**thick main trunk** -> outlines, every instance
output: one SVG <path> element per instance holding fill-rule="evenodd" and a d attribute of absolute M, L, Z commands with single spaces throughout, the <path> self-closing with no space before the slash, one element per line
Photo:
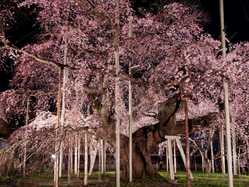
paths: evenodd
<path fill-rule="evenodd" d="M 156 174 L 156 170 L 152 164 L 151 155 L 153 152 L 157 152 L 158 146 L 161 142 L 165 141 L 164 137 L 167 135 L 178 135 L 184 133 L 184 121 L 175 122 L 176 126 L 170 125 L 166 128 L 161 128 L 159 123 L 149 126 L 144 127 L 139 129 L 133 133 L 133 178 L 140 178 L 146 176 L 152 176 Z M 121 177 L 128 180 L 129 175 L 128 170 L 129 172 L 129 142 L 128 137 L 122 135 L 121 140 Z M 195 120 L 189 120 L 189 124 L 194 130 L 197 123 L 195 123 L 201 119 Z M 169 122 L 170 124 L 174 122 Z"/>
<path fill-rule="evenodd" d="M 156 143 L 151 144 L 151 137 L 147 137 L 147 134 L 139 130 L 139 131 L 133 134 L 133 148 L 132 146 L 133 152 L 133 156 L 132 160 L 133 164 L 133 177 L 136 178 L 141 178 L 145 176 L 151 176 L 155 175 L 156 171 L 152 164 L 150 154 L 152 150 L 152 147 L 157 148 Z M 123 136 L 121 139 L 121 177 L 124 179 L 128 179 L 129 175 L 129 142 L 128 138 Z"/>
<path fill-rule="evenodd" d="M 152 164 L 151 155 L 153 152 L 157 152 L 158 146 L 158 144 L 164 141 L 164 136 L 168 134 L 166 134 L 160 131 L 159 124 L 160 123 L 153 125 L 144 127 L 138 130 L 134 133 L 133 134 L 133 177 L 136 178 L 140 178 L 146 176 L 152 176 L 156 174 L 156 170 Z M 121 141 L 121 168 L 122 172 L 121 174 L 122 178 L 126 178 L 127 179 L 129 175 L 128 170 L 129 172 L 129 145 L 128 138 L 124 136 L 122 136 Z M 177 135 L 172 131 L 174 130 L 170 130 L 170 135 Z M 180 129 L 178 129 L 177 132 L 180 132 Z M 182 131 L 184 131 L 183 127 L 182 129 L 181 127 Z"/>
<path fill-rule="evenodd" d="M 133 177 L 136 178 L 140 178 L 144 176 L 152 176 L 156 174 L 156 171 L 152 164 L 151 157 L 150 158 L 151 153 L 158 149 L 158 144 L 164 140 L 159 136 L 158 130 L 159 132 L 159 124 L 155 125 L 148 126 L 137 130 L 137 131 L 133 133 L 132 138 L 133 136 L 133 142 L 132 146 L 133 154 L 132 160 L 133 164 Z M 120 140 L 120 156 L 121 164 L 120 162 L 121 172 L 121 178 L 124 179 L 128 179 L 129 177 L 129 138 L 123 135 L 121 135 Z M 108 137 L 106 132 L 105 134 L 106 129 L 98 130 L 97 134 L 101 137 L 105 137 L 108 141 L 110 144 L 115 145 L 115 140 L 113 137 L 114 133 L 110 133 L 110 128 L 107 132 L 109 131 Z"/>
<path fill-rule="evenodd" d="M 181 135 L 185 133 L 185 121 L 176 121 L 175 114 L 180 106 L 180 101 L 178 97 L 174 97 L 159 105 L 159 123 L 148 126 L 142 127 L 132 134 L 133 143 L 132 147 L 133 151 L 132 163 L 133 161 L 133 178 L 140 178 L 146 176 L 152 176 L 156 174 L 156 170 L 153 166 L 151 158 L 151 153 L 156 152 L 158 148 L 158 144 L 165 141 L 165 135 Z M 103 126 L 97 130 L 97 136 L 107 140 L 111 144 L 115 147 L 115 121 L 110 118 L 108 110 L 106 108 L 102 108 L 100 115 L 102 119 Z M 121 178 L 125 179 L 129 179 L 129 140 L 127 136 L 121 135 L 120 142 Z M 204 116 L 205 121 L 203 118 L 191 119 L 189 121 L 190 131 L 199 127 L 200 126 L 206 126 L 210 120 Z"/>

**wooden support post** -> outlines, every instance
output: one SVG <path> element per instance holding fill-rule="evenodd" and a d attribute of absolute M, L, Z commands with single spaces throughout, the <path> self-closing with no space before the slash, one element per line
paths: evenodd
<path fill-rule="evenodd" d="M 69 149 L 70 159 L 70 173 L 73 174 L 73 143 L 72 138 L 74 137 L 70 137 L 70 145 Z"/>
<path fill-rule="evenodd" d="M 176 138 L 176 144 L 177 146 L 183 161 L 183 162 L 186 169 L 186 159 L 185 155 L 181 142 L 179 138 Z M 193 180 L 193 176 L 191 170 L 190 172 L 190 176 L 191 180 Z"/>
<path fill-rule="evenodd" d="M 224 59 L 226 55 L 226 49 L 225 36 L 225 32 L 224 15 L 224 0 L 219 0 L 220 16 L 220 29 L 221 37 L 222 51 L 222 55 Z M 224 132 L 223 127 L 221 127 L 222 131 L 221 129 L 221 137 L 220 141 L 222 141 L 221 144 L 221 148 L 222 164 L 222 173 L 225 174 L 225 166 L 224 145 Z"/>
<path fill-rule="evenodd" d="M 104 143 L 102 138 L 100 141 L 101 155 L 101 174 L 104 174 Z"/>
<path fill-rule="evenodd" d="M 88 184 L 88 135 L 87 130 L 84 134 L 84 186 L 87 186 Z"/>
<path fill-rule="evenodd" d="M 168 152 L 167 142 L 166 140 L 165 153 L 165 160 L 166 158 L 165 162 L 166 166 L 166 170 L 168 173 L 169 169 L 169 165 Z"/>
<path fill-rule="evenodd" d="M 80 177 L 80 163 L 81 149 L 81 139 L 79 134 L 78 137 L 78 152 L 77 156 L 78 154 L 77 161 L 77 177 Z"/>
<path fill-rule="evenodd" d="M 176 155 L 176 142 L 174 138 L 173 143 L 173 148 L 174 152 L 173 150 L 174 164 L 174 172 L 176 175 L 177 170 L 177 166 Z"/>
<path fill-rule="evenodd" d="M 119 50 L 120 30 L 120 20 L 119 0 L 116 0 L 115 3 L 116 3 L 115 12 L 115 24 L 114 43 L 114 48 L 115 70 L 116 70 L 115 75 L 115 107 L 116 127 L 116 146 L 115 150 L 116 150 L 115 154 L 116 162 L 116 187 L 120 187 L 120 125 L 121 123 L 119 114 L 118 110 L 120 93 L 119 84 L 120 80 L 119 79 L 120 69 L 119 54 Z"/>
<path fill-rule="evenodd" d="M 119 116 L 117 120 L 116 131 L 116 151 L 115 155 L 116 161 L 116 187 L 120 187 L 120 121 Z"/>
<path fill-rule="evenodd" d="M 24 155 L 23 160 L 23 176 L 27 175 L 26 174 L 26 168 L 27 152 L 27 139 L 28 133 L 27 135 L 27 131 L 25 128 L 24 136 L 24 140 L 25 138 L 24 143 L 24 153 L 23 157 Z M 29 120 L 29 107 L 30 103 L 29 96 L 27 96 L 26 112 L 25 123 L 26 128 L 27 128 Z"/>
<path fill-rule="evenodd" d="M 232 125 L 232 147 L 233 161 L 233 169 L 234 175 L 238 175 L 237 168 L 237 158 L 236 143 L 236 138 L 235 127 L 233 123 Z"/>
<path fill-rule="evenodd" d="M 102 162 L 101 159 L 102 161 L 101 148 L 101 142 L 102 141 L 98 140 L 98 150 L 97 148 L 98 152 L 98 180 L 100 181 L 101 180 L 101 176 L 102 172 L 101 171 L 101 166 Z"/>
<path fill-rule="evenodd" d="M 104 167 L 104 174 L 107 170 L 106 164 L 107 160 L 107 157 L 106 150 L 107 152 L 106 147 L 106 142 L 104 139 L 103 144 L 103 149 L 104 153 L 103 157 Z"/>
<path fill-rule="evenodd" d="M 63 162 L 63 143 L 62 141 L 60 145 L 59 156 L 59 178 L 63 177 L 62 176 Z"/>
<path fill-rule="evenodd" d="M 241 173 L 240 160 L 240 156 L 241 150 L 239 146 L 238 159 L 238 174 L 240 177 Z"/>
<path fill-rule="evenodd" d="M 54 169 L 54 187 L 58 187 L 59 185 L 59 162 L 60 146 L 61 148 L 59 139 L 62 134 L 63 130 L 65 109 L 65 92 L 66 76 L 67 76 L 65 67 L 63 66 L 58 66 L 59 68 L 59 78 L 58 89 L 57 108 L 57 122 L 54 127 L 55 129 L 55 150 Z M 64 65 L 66 65 L 67 61 L 67 49 L 68 51 L 67 44 L 67 40 L 65 37 L 64 58 Z"/>
<path fill-rule="evenodd" d="M 232 158 L 231 141 L 231 128 L 230 121 L 229 104 L 229 97 L 228 88 L 228 84 L 225 80 L 224 82 L 224 87 L 225 97 L 224 95 L 225 101 L 225 110 L 226 132 L 227 151 L 227 155 L 228 171 L 229 183 L 229 187 L 233 187 L 233 179 L 232 162 Z"/>
<path fill-rule="evenodd" d="M 226 80 L 224 80 L 223 83 L 224 89 L 225 107 L 226 131 L 227 149 L 227 158 L 229 185 L 229 187 L 233 187 L 233 178 L 232 163 L 232 159 L 231 140 L 231 129 L 230 122 L 229 105 L 229 101 L 228 88 L 228 84 Z M 224 0 L 220 0 L 219 2 L 220 8 L 220 20 L 221 36 L 222 50 L 223 58 L 225 58 L 226 54 L 226 48 L 225 37 L 225 33 L 224 14 Z"/>
<path fill-rule="evenodd" d="M 211 160 L 211 172 L 214 173 L 215 172 L 214 159 L 213 144 L 213 137 L 214 133 L 213 129 L 210 129 L 209 134 L 208 140 L 210 145 Z"/>
<path fill-rule="evenodd" d="M 74 173 L 77 177 L 77 174 L 78 162 L 77 163 L 78 159 L 78 137 L 76 133 L 74 141 Z"/>
<path fill-rule="evenodd" d="M 69 136 L 68 141 L 68 155 L 67 164 L 68 162 L 67 166 L 68 164 L 67 169 L 67 173 L 68 185 L 70 185 L 71 181 L 71 171 L 72 173 L 71 168 L 71 163 L 72 165 L 71 161 L 72 157 L 71 159 L 71 150 L 72 152 L 71 147 L 71 140 L 70 142 L 71 138 Z"/>
<path fill-rule="evenodd" d="M 54 187 L 58 187 L 59 185 L 59 172 L 58 174 L 59 170 L 57 169 L 59 169 L 59 165 L 58 161 L 59 163 L 58 156 L 59 158 L 58 151 L 58 147 L 59 149 L 58 142 L 56 142 L 55 145 L 55 150 L 54 165 Z M 54 140 L 57 141 L 59 140 Z"/>
<path fill-rule="evenodd" d="M 221 125 L 219 133 L 220 146 L 221 158 L 221 169 L 223 174 L 227 173 L 226 172 L 225 157 L 225 153 L 224 138 L 224 127 L 225 126 Z"/>
<path fill-rule="evenodd" d="M 132 125 L 133 127 L 132 123 L 133 119 L 132 114 L 132 90 L 131 79 L 132 75 L 131 70 L 131 61 L 129 61 L 129 78 L 130 76 L 129 83 L 129 182 L 132 182 L 132 151 L 133 151 L 132 146 Z M 131 41 L 132 35 L 132 16 L 130 16 L 129 19 L 129 31 L 128 36 Z"/>
<path fill-rule="evenodd" d="M 132 182 L 133 178 L 132 177 L 132 151 L 133 151 L 132 144 L 132 100 L 131 96 L 132 98 L 131 87 L 131 81 L 129 81 L 129 182 Z"/>
<path fill-rule="evenodd" d="M 97 148 L 92 146 L 90 146 L 90 164 L 89 175 L 91 175 L 93 171 L 94 166 L 97 155 Z"/>
<path fill-rule="evenodd" d="M 186 152 L 186 165 L 187 179 L 188 187 L 192 186 L 191 182 L 192 178 L 191 179 L 190 163 L 190 152 L 189 135 L 189 126 L 188 119 L 189 121 L 188 116 L 188 101 L 186 97 L 185 99 L 185 103 L 184 107 L 185 113 L 185 136 Z"/>
<path fill-rule="evenodd" d="M 61 102 L 62 92 L 61 83 L 63 71 L 63 67 L 59 68 L 59 78 L 58 89 L 57 106 L 57 122 L 54 127 L 55 131 L 55 152 L 54 157 L 55 155 L 54 162 L 54 187 L 58 187 L 59 185 L 59 146 L 60 142 L 59 141 L 59 137 L 61 122 Z"/>
<path fill-rule="evenodd" d="M 202 172 L 205 173 L 206 171 L 206 166 L 205 168 L 206 164 L 207 164 L 205 159 L 206 151 L 202 152 L 202 151 L 200 151 L 202 162 Z M 204 142 L 203 141 L 205 140 L 201 140 L 201 146 L 202 150 L 204 150 Z"/>
<path fill-rule="evenodd" d="M 202 172 L 205 173 L 205 166 L 206 162 L 205 164 L 205 159 L 203 154 L 201 154 L 202 164 Z"/>
<path fill-rule="evenodd" d="M 245 149 L 247 153 L 247 159 L 249 159 L 249 140 L 247 138 L 246 143 L 246 149 Z M 243 171 L 247 168 L 249 171 L 249 165 L 244 168 L 243 167 Z"/>
<path fill-rule="evenodd" d="M 211 136 L 210 148 L 211 150 L 211 163 L 212 173 L 215 173 L 214 158 L 213 147 L 213 141 Z"/>
<path fill-rule="evenodd" d="M 174 169 L 173 159 L 172 148 L 172 140 L 169 136 L 167 139 L 168 154 L 169 158 L 169 162 L 170 176 L 171 181 L 174 181 L 175 180 Z"/>
<path fill-rule="evenodd" d="M 63 73 L 62 86 L 61 90 L 62 89 L 61 109 L 60 124 L 61 122 L 59 129 L 60 127 L 60 138 L 63 134 L 63 132 L 65 120 L 65 106 L 66 88 L 66 84 L 67 80 L 68 72 L 66 68 L 63 68 Z M 59 154 L 59 177 L 60 179 L 62 175 L 63 163 L 63 142 L 61 139 Z M 64 52 L 64 64 L 68 63 L 67 62 L 67 43 L 66 41 Z"/>

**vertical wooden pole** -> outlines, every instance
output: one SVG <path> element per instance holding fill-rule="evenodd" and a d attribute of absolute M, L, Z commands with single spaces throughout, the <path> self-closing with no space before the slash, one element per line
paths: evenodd
<path fill-rule="evenodd" d="M 229 104 L 229 97 L 228 88 L 228 84 L 225 80 L 224 82 L 225 102 L 225 110 L 226 132 L 227 149 L 227 153 L 228 171 L 229 183 L 229 187 L 233 187 L 233 179 L 232 162 L 232 158 L 231 141 L 231 128 L 230 121 Z"/>
<path fill-rule="evenodd" d="M 120 187 L 120 119 L 118 118 L 117 117 L 116 133 L 116 156 L 115 154 L 116 160 L 116 187 Z"/>
<path fill-rule="evenodd" d="M 178 139 L 180 138 L 176 138 L 176 144 L 177 146 L 183 161 L 185 167 L 186 169 L 186 158 L 182 145 L 180 140 Z M 191 170 L 190 171 L 190 176 L 191 180 L 193 180 L 193 176 Z"/>
<path fill-rule="evenodd" d="M 59 127 L 60 131 L 60 137 L 62 136 L 63 132 L 64 125 L 65 121 L 65 108 L 66 90 L 67 72 L 67 70 L 64 66 L 62 70 L 62 76 L 63 76 L 62 80 L 61 95 L 61 111 L 60 116 L 57 117 L 60 118 L 60 123 Z M 59 157 L 59 177 L 63 176 L 62 175 L 63 159 L 63 143 L 61 140 L 60 144 Z M 67 54 L 68 48 L 67 43 L 67 39 L 68 38 L 64 37 L 65 42 L 63 58 L 63 64 L 66 65 L 67 63 Z"/>
<path fill-rule="evenodd" d="M 104 142 L 102 138 L 100 141 L 101 155 L 101 174 L 104 174 L 104 150 L 105 152 L 104 147 Z"/>
<path fill-rule="evenodd" d="M 59 146 L 58 143 L 59 145 L 58 138 L 58 129 L 60 122 L 59 123 L 60 119 L 60 100 L 61 102 L 60 97 L 61 97 L 60 94 L 60 87 L 59 90 L 57 105 L 57 114 L 58 122 L 56 126 L 55 124 L 55 150 L 54 167 L 54 187 L 58 187 L 59 180 L 58 165 L 58 156 L 59 158 L 58 151 Z M 59 84 L 60 86 L 60 83 Z"/>
<path fill-rule="evenodd" d="M 97 148 L 98 152 L 98 180 L 100 181 L 101 180 L 101 176 L 102 172 L 101 171 L 102 159 L 101 151 L 102 152 L 101 148 L 102 150 L 101 145 L 101 140 L 98 140 L 98 150 Z"/>
<path fill-rule="evenodd" d="M 60 124 L 61 122 L 59 129 L 60 127 L 60 136 L 64 135 L 63 134 L 63 132 L 65 117 L 65 105 L 66 89 L 67 73 L 67 69 L 64 67 L 62 71 L 63 74 L 61 92 L 61 109 Z M 59 177 L 63 176 L 62 175 L 63 159 L 63 142 L 62 140 L 60 144 L 59 157 Z M 67 51 L 68 53 L 67 39 L 68 38 L 64 37 L 65 42 L 64 51 L 64 55 L 63 64 L 66 65 L 67 63 Z"/>
<path fill-rule="evenodd" d="M 168 149 L 169 162 L 170 176 L 171 181 L 174 181 L 175 180 L 174 169 L 173 159 L 172 148 L 172 139 L 170 138 L 169 137 L 167 142 L 169 143 L 167 143 Z"/>
<path fill-rule="evenodd" d="M 62 176 L 63 162 L 63 146 L 64 146 L 62 141 L 60 145 L 59 156 L 59 178 L 63 177 Z"/>
<path fill-rule="evenodd" d="M 129 182 L 132 182 L 132 151 L 133 151 L 132 146 L 132 119 L 133 121 L 132 114 L 132 88 L 131 79 L 132 75 L 131 70 L 131 61 L 129 61 L 129 79 L 130 77 L 129 82 Z M 130 16 L 129 19 L 129 31 L 128 35 L 130 41 L 132 37 L 132 16 Z"/>
<path fill-rule="evenodd" d="M 224 0 L 219 0 L 220 10 L 220 27 L 221 37 L 222 49 L 222 53 L 224 59 L 226 55 L 226 49 L 225 36 L 225 32 L 224 15 Z M 225 174 L 225 166 L 224 145 L 224 131 L 222 126 L 221 129 L 221 137 L 220 141 L 222 141 L 221 144 L 221 148 L 222 164 L 222 173 Z"/>
<path fill-rule="evenodd" d="M 205 161 L 204 156 L 205 155 L 201 154 L 202 164 L 202 172 L 205 173 Z"/>
<path fill-rule="evenodd" d="M 169 169 L 169 165 L 168 152 L 168 144 L 166 140 L 165 153 L 165 160 L 166 158 L 165 162 L 166 166 L 166 170 L 168 173 Z"/>
<path fill-rule="evenodd" d="M 220 29 L 221 37 L 222 51 L 223 59 L 226 55 L 226 45 L 225 41 L 226 43 L 225 30 L 224 15 L 224 0 L 219 0 L 220 10 Z"/>
<path fill-rule="evenodd" d="M 228 171 L 229 183 L 229 187 L 233 187 L 233 177 L 232 164 L 232 160 L 231 141 L 231 128 L 230 121 L 229 104 L 228 85 L 228 84 L 226 80 L 224 80 L 223 83 L 225 95 L 224 97 L 225 99 L 225 111 L 226 131 L 227 149 L 227 153 Z M 221 34 L 222 50 L 223 58 L 225 58 L 226 54 L 225 34 L 224 13 L 224 0 L 220 0 L 219 2 L 220 6 L 220 22 Z"/>
<path fill-rule="evenodd" d="M 94 166 L 97 154 L 98 149 L 96 147 L 90 146 L 90 142 L 89 145 L 90 152 L 89 154 L 90 156 L 90 162 L 89 175 L 91 175 L 93 171 Z"/>
<path fill-rule="evenodd" d="M 84 134 L 84 186 L 87 186 L 88 182 L 88 135 L 87 130 Z"/>
<path fill-rule="evenodd" d="M 221 125 L 219 135 L 220 144 L 221 160 L 221 165 L 222 173 L 225 174 L 226 172 L 225 157 L 224 138 L 224 127 L 225 126 Z"/>
<path fill-rule="evenodd" d="M 212 173 L 215 173 L 214 158 L 213 147 L 213 145 L 212 134 L 211 136 L 210 148 L 211 150 L 211 163 Z"/>
<path fill-rule="evenodd" d="M 68 186 L 71 182 L 71 158 L 72 160 L 71 155 L 71 139 L 69 134 L 68 143 L 68 158 L 67 162 L 68 161 L 67 172 Z"/>
<path fill-rule="evenodd" d="M 233 167 L 234 175 L 237 175 L 238 174 L 237 169 L 237 158 L 236 143 L 236 137 L 235 128 L 234 124 L 231 124 L 232 128 L 232 147 L 233 161 Z"/>
<path fill-rule="evenodd" d="M 119 40 L 120 24 L 119 4 L 119 0 L 116 0 L 115 19 L 115 24 L 116 30 L 115 28 L 114 46 L 115 52 L 114 50 L 115 67 L 116 71 L 115 84 L 115 107 L 116 125 L 116 151 L 115 155 L 116 159 L 116 187 L 120 187 L 120 126 L 121 122 L 120 121 L 120 117 L 118 111 L 120 90 L 119 87 L 119 75 L 120 71 L 119 56 Z"/>
<path fill-rule="evenodd" d="M 26 174 L 26 168 L 27 152 L 27 135 L 28 137 L 27 132 L 27 131 L 25 128 L 24 136 L 24 140 L 25 138 L 24 143 L 24 151 L 23 166 L 23 176 L 27 175 Z M 27 96 L 26 112 L 25 123 L 26 129 L 29 121 L 29 106 L 30 102 L 29 100 L 29 96 Z"/>
<path fill-rule="evenodd" d="M 174 152 L 173 150 L 174 164 L 174 169 L 175 175 L 177 171 L 177 167 L 176 154 L 176 142 L 174 138 L 173 143 L 173 148 Z"/>
<path fill-rule="evenodd" d="M 77 177 L 80 177 L 80 163 L 81 149 L 81 137 L 79 133 L 78 136 L 78 151 L 77 166 Z"/>
<path fill-rule="evenodd" d="M 107 157 L 106 150 L 107 152 L 106 147 L 106 142 L 104 139 L 103 144 L 103 149 L 104 153 L 103 158 L 104 166 L 103 170 L 104 168 L 104 174 L 107 170 L 106 163 L 107 161 Z"/>
<path fill-rule="evenodd" d="M 246 143 L 246 149 L 244 149 L 248 151 L 246 151 L 247 153 L 247 159 L 249 159 L 249 140 L 247 138 Z M 243 173 L 247 167 L 248 170 L 249 168 L 248 164 L 247 166 L 243 168 Z"/>
<path fill-rule="evenodd" d="M 206 162 L 205 157 L 206 151 L 202 152 L 200 152 L 202 161 L 202 172 L 205 173 L 206 169 L 205 170 Z M 204 142 L 203 141 L 205 140 L 201 140 L 201 147 L 203 151 L 204 149 Z"/>
<path fill-rule="evenodd" d="M 55 148 L 55 152 L 54 165 L 54 187 L 58 187 L 59 185 L 59 177 L 58 173 L 59 175 L 58 170 L 58 161 L 59 163 L 58 158 L 59 155 L 58 154 L 58 149 L 59 145 L 58 147 L 58 142 L 56 142 Z M 57 141 L 59 140 L 55 140 Z"/>
<path fill-rule="evenodd" d="M 59 135 L 62 135 L 62 118 L 64 118 L 64 113 L 62 117 L 62 110 L 64 110 L 65 106 L 62 106 L 62 102 L 65 98 L 65 71 L 66 71 L 64 67 L 63 66 L 59 66 L 59 78 L 58 89 L 57 108 L 57 122 L 54 127 L 55 129 L 55 150 L 54 169 L 54 187 L 58 187 L 59 183 L 59 150 L 60 148 Z M 67 59 L 67 41 L 65 42 L 64 55 L 64 63 L 66 63 Z M 63 83 L 60 82 L 63 81 Z M 64 88 L 61 87 L 63 86 Z M 63 75 L 63 79 L 62 77 Z"/>
<path fill-rule="evenodd" d="M 74 142 L 74 173 L 77 177 L 77 167 L 78 161 L 77 163 L 78 159 L 78 139 L 77 141 L 78 137 L 76 133 L 75 135 Z"/>
<path fill-rule="evenodd" d="M 189 137 L 189 131 L 188 116 L 188 101 L 186 97 L 185 99 L 185 103 L 184 107 L 185 113 L 185 136 L 186 152 L 186 167 L 187 177 L 188 187 L 191 186 L 191 179 L 192 181 L 190 174 L 190 152 Z"/>
<path fill-rule="evenodd" d="M 73 163 L 74 165 L 73 160 L 73 138 L 72 140 L 73 136 L 71 133 L 70 138 L 70 145 L 69 149 L 70 159 L 70 174 L 73 174 Z"/>
<path fill-rule="evenodd" d="M 61 100 L 62 92 L 61 83 L 63 71 L 63 69 L 61 66 L 59 69 L 59 78 L 58 89 L 57 106 L 57 122 L 54 127 L 55 129 L 55 151 L 54 168 L 54 187 L 58 187 L 59 183 L 59 146 L 59 136 L 58 136 L 60 132 L 61 118 Z"/>
<path fill-rule="evenodd" d="M 239 146 L 238 159 L 238 175 L 241 175 L 240 160 L 240 156 L 241 150 Z"/>

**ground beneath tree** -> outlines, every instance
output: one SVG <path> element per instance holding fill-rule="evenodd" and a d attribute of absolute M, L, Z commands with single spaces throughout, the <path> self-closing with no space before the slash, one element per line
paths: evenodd
<path fill-rule="evenodd" d="M 121 183 L 121 187 L 182 187 L 186 186 L 186 178 L 184 172 L 178 172 L 176 176 L 177 180 L 175 185 L 169 182 L 169 177 L 168 173 L 163 172 L 159 172 L 157 176 L 152 178 L 147 178 L 136 180 L 131 184 L 124 182 Z M 15 183 L 9 179 L 8 184 L 4 184 L 0 182 L 0 187 L 14 187 L 12 186 L 19 187 L 53 187 L 53 180 L 52 175 L 44 174 L 38 174 L 40 175 L 35 175 L 31 177 L 22 178 L 16 179 Z M 217 173 L 213 174 L 205 174 L 197 172 L 193 173 L 194 177 L 193 183 L 193 187 L 224 187 L 228 186 L 227 181 L 227 176 L 222 175 Z M 115 175 L 113 172 L 109 172 L 105 175 L 101 176 L 97 173 L 95 173 L 89 177 L 89 187 L 115 187 Z M 60 186 L 75 187 L 83 187 L 83 175 L 82 173 L 80 179 L 73 177 L 69 186 L 67 178 L 65 175 L 60 181 Z M 249 176 L 240 176 L 234 178 L 235 187 L 249 187 Z"/>

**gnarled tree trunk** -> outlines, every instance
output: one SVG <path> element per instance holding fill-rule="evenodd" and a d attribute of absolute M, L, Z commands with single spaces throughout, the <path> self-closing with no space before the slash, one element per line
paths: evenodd
<path fill-rule="evenodd" d="M 165 135 L 169 135 L 184 134 L 184 122 L 176 123 L 175 115 L 180 105 L 180 101 L 178 97 L 174 97 L 161 104 L 159 111 L 159 123 L 158 123 L 138 129 L 138 130 L 132 134 L 133 143 L 132 147 L 133 151 L 133 177 L 138 178 L 145 176 L 152 176 L 156 174 L 156 171 L 152 164 L 151 157 L 152 152 L 158 149 L 158 144 L 165 141 Z M 129 140 L 127 136 L 121 135 L 121 145 L 120 149 L 121 163 L 121 177 L 125 179 L 129 179 Z M 110 124 L 113 121 L 108 121 L 106 117 L 106 112 L 102 111 L 103 127 L 97 131 L 98 135 L 103 137 L 107 139 L 113 145 L 115 145 L 115 133 L 113 129 L 114 123 Z"/>
<path fill-rule="evenodd" d="M 162 103 L 159 107 L 158 123 L 143 127 L 134 132 L 132 136 L 133 142 L 132 148 L 133 150 L 133 178 L 140 178 L 146 176 L 152 176 L 156 174 L 156 169 L 152 166 L 151 153 L 156 151 L 158 149 L 158 145 L 165 140 L 165 135 L 180 135 L 185 133 L 185 121 L 176 121 L 176 111 L 180 108 L 181 102 L 178 96 L 175 96 Z M 115 148 L 115 121 L 109 115 L 107 109 L 103 107 L 100 112 L 103 126 L 97 130 L 97 136 L 107 140 Z M 120 148 L 121 170 L 121 178 L 125 179 L 129 179 L 129 138 L 121 134 L 120 143 L 121 147 Z M 210 117 L 204 116 L 203 118 L 189 119 L 189 129 L 190 131 L 201 126 L 207 126 L 207 125 L 213 117 L 213 115 L 208 116 Z"/>

